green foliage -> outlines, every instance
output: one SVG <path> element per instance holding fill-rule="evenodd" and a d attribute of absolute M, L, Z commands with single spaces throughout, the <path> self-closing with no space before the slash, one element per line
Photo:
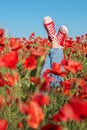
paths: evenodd
<path fill-rule="evenodd" d="M 52 90 L 49 95 L 51 102 L 47 107 L 46 105 L 44 109 L 45 113 L 45 123 L 50 122 L 54 122 L 52 120 L 52 116 L 59 111 L 59 110 L 64 104 L 65 103 L 68 101 L 68 96 L 64 95 L 61 94 L 63 93 L 57 92 L 55 94 L 54 90 Z"/>

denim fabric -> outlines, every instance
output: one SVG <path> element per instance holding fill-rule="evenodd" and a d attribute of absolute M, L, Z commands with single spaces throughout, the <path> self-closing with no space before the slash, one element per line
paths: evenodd
<path fill-rule="evenodd" d="M 64 57 L 63 53 L 63 49 L 61 48 L 54 48 L 50 49 L 50 51 L 48 55 L 47 55 L 43 66 L 41 72 L 41 76 L 45 70 L 48 69 L 52 68 L 53 61 L 54 62 L 61 63 L 61 61 Z M 56 87 L 60 85 L 60 82 L 64 79 L 62 77 L 52 74 L 50 75 L 54 77 L 54 81 L 51 83 L 51 87 L 52 86 Z"/>

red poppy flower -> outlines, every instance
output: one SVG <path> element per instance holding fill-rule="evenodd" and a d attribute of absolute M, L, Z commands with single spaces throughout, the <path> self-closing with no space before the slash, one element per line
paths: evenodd
<path fill-rule="evenodd" d="M 68 103 L 64 104 L 64 106 L 60 109 L 58 113 L 53 116 L 54 121 L 58 122 L 61 121 L 69 121 L 70 120 L 79 121 L 87 119 L 87 101 L 83 100 L 82 99 L 77 97 L 75 97 L 71 98 L 71 99 Z"/>
<path fill-rule="evenodd" d="M 72 84 L 71 80 L 64 80 L 66 81 L 62 81 L 61 85 L 63 86 L 64 94 L 69 95 L 70 95 L 71 90 L 70 92 L 71 88 L 71 84 Z"/>
<path fill-rule="evenodd" d="M 76 41 L 77 43 L 81 42 L 81 38 L 78 36 L 76 36 Z"/>
<path fill-rule="evenodd" d="M 29 119 L 27 121 L 28 125 L 34 129 L 37 129 L 39 126 L 41 122 L 44 118 L 44 115 L 41 109 L 37 103 L 32 101 L 31 103 L 30 101 L 29 110 Z"/>
<path fill-rule="evenodd" d="M 5 67 L 5 63 L 2 61 L 2 57 L 0 57 L 0 67 Z"/>
<path fill-rule="evenodd" d="M 49 96 L 42 93 L 38 93 L 40 94 L 37 94 L 31 99 L 36 102 L 41 106 L 45 105 L 49 105 Z"/>
<path fill-rule="evenodd" d="M 2 52 L 4 50 L 5 46 L 4 42 L 4 38 L 0 38 L 0 52 Z"/>
<path fill-rule="evenodd" d="M 62 60 L 61 65 L 67 70 L 75 74 L 76 72 L 82 70 L 82 64 L 81 63 L 74 60 L 64 60 L 66 59 Z"/>
<path fill-rule="evenodd" d="M 0 29 L 0 38 L 3 37 L 4 33 L 4 29 Z"/>
<path fill-rule="evenodd" d="M 60 125 L 50 124 L 52 123 L 48 124 L 47 124 L 40 129 L 42 130 L 62 130 L 62 127 Z"/>
<path fill-rule="evenodd" d="M 77 116 L 78 114 L 79 120 L 83 120 L 87 119 L 87 101 L 79 98 L 77 97 L 73 97 L 69 102 L 69 103 L 71 106 L 75 114 L 76 112 Z M 79 110 L 79 108 L 80 108 L 80 109 Z"/>
<path fill-rule="evenodd" d="M 18 128 L 21 129 L 25 128 L 24 127 L 22 123 L 20 121 L 18 124 Z"/>
<path fill-rule="evenodd" d="M 42 78 L 44 79 L 44 80 L 40 88 L 40 91 L 44 91 L 45 90 L 50 91 L 51 89 L 50 84 L 53 80 L 53 77 L 52 76 L 48 76 L 49 70 L 47 69 L 43 74 Z"/>
<path fill-rule="evenodd" d="M 20 104 L 19 108 L 20 106 L 20 111 L 23 113 L 27 114 L 28 118 L 27 116 L 27 123 L 31 128 L 36 129 L 38 128 L 41 122 L 44 118 L 44 115 L 42 111 L 40 106 L 39 106 L 37 102 L 33 101 L 30 101 L 29 104 Z"/>
<path fill-rule="evenodd" d="M 78 79 L 78 86 L 82 87 L 83 89 L 85 85 L 85 80 L 83 78 L 79 78 L 81 79 Z"/>
<path fill-rule="evenodd" d="M 9 74 L 5 74 L 5 76 L 6 80 L 5 80 L 7 84 L 7 85 L 11 87 L 12 85 L 13 87 L 15 83 L 15 79 L 13 75 Z"/>
<path fill-rule="evenodd" d="M 1 73 L 0 74 L 0 85 L 1 87 L 5 86 L 5 81 Z"/>
<path fill-rule="evenodd" d="M 62 65 L 54 62 L 52 65 L 52 68 L 51 73 L 64 77 L 65 77 L 67 73 L 63 68 L 64 67 L 60 66 Z"/>
<path fill-rule="evenodd" d="M 55 71 L 60 72 L 60 68 L 61 70 L 60 65 L 61 64 L 56 63 L 55 61 L 52 65 L 52 69 Z"/>
<path fill-rule="evenodd" d="M 48 69 L 42 74 L 44 75 L 48 75 L 50 73 L 63 77 L 64 77 L 68 74 L 67 73 L 61 66 L 61 65 L 55 62 L 52 64 L 52 69 Z"/>
<path fill-rule="evenodd" d="M 79 120 L 78 114 L 72 110 L 74 109 L 69 105 L 71 104 L 64 104 L 64 106 L 60 109 L 58 113 L 53 116 L 53 120 L 56 122 L 64 121 L 75 120 L 75 121 Z"/>
<path fill-rule="evenodd" d="M 0 119 L 0 130 L 7 130 L 8 124 L 8 122 L 4 119 Z"/>
<path fill-rule="evenodd" d="M 9 40 L 10 46 L 12 50 L 17 50 L 21 48 L 22 46 L 21 42 L 22 42 L 20 38 L 10 38 Z"/>
<path fill-rule="evenodd" d="M 0 109 L 5 102 L 5 98 L 4 97 L 0 95 Z"/>
<path fill-rule="evenodd" d="M 47 48 L 39 47 L 37 48 L 30 48 L 30 53 L 35 56 L 38 56 L 39 57 L 47 54 L 46 49 Z"/>
<path fill-rule="evenodd" d="M 7 67 L 11 69 L 15 69 L 16 67 L 16 65 L 18 61 L 18 53 L 13 51 L 10 52 L 2 56 L 2 63 L 3 63 L 5 67 Z"/>
<path fill-rule="evenodd" d="M 27 69 L 34 70 L 36 67 L 36 61 L 35 57 L 31 56 L 25 60 L 24 63 L 24 67 Z"/>
<path fill-rule="evenodd" d="M 29 37 L 29 40 L 32 40 L 34 38 L 35 34 L 33 31 Z"/>

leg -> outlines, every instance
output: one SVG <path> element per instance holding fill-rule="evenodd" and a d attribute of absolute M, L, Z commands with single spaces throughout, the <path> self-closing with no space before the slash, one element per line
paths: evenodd
<path fill-rule="evenodd" d="M 66 28 L 64 25 L 59 28 L 58 34 L 57 34 L 55 29 L 55 25 L 51 17 L 45 17 L 44 20 L 44 26 L 48 34 L 48 37 L 49 39 L 52 43 L 52 49 L 50 49 L 50 51 L 46 58 L 45 63 L 42 69 L 42 73 L 48 68 L 50 68 L 51 70 L 53 62 L 61 63 L 61 61 L 64 57 L 63 52 L 63 48 L 66 36 L 68 32 L 67 26 Z M 55 74 L 52 74 L 50 75 L 54 77 L 54 80 L 51 84 L 51 85 L 56 87 L 60 86 L 60 82 L 64 79 L 62 77 L 54 75 Z"/>
<path fill-rule="evenodd" d="M 50 50 L 50 65 L 52 69 L 52 64 L 55 62 L 60 64 L 61 63 L 61 59 L 62 61 L 64 57 L 63 50 L 64 49 L 60 46 L 56 40 L 55 39 L 52 43 L 53 48 L 51 49 Z M 63 78 L 59 76 L 52 74 L 50 75 L 53 76 L 54 80 L 51 84 L 51 86 L 56 87 L 60 86 L 60 82 L 63 81 Z"/>
<path fill-rule="evenodd" d="M 60 46 L 59 45 L 55 39 L 52 43 L 53 48 L 51 49 L 50 50 L 49 54 L 47 55 L 43 66 L 42 68 L 41 74 L 41 76 L 46 69 L 51 69 L 52 67 L 53 62 L 61 63 L 61 60 L 64 58 L 63 51 L 62 47 Z M 51 86 L 55 87 L 54 86 L 56 87 L 60 86 L 60 82 L 63 81 L 63 78 L 59 76 L 52 74 L 49 75 L 51 76 L 55 79 L 54 80 L 51 84 Z"/>

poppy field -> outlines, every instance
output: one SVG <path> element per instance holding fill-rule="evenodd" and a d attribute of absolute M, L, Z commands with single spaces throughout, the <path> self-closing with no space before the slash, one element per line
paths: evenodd
<path fill-rule="evenodd" d="M 87 34 L 80 36 L 76 36 L 76 39 L 74 40 L 70 37 L 66 38 L 64 47 L 63 52 L 64 50 L 64 58 L 61 62 L 61 64 L 53 63 L 52 69 L 46 69 L 42 76 L 40 74 L 46 56 L 52 46 L 48 39 L 37 36 L 33 33 L 27 38 L 24 37 L 22 38 L 5 37 L 4 32 L 5 34 L 5 29 L 0 29 L 0 130 L 86 130 L 87 128 Z M 63 77 L 64 80 L 61 82 L 59 87 L 51 86 L 49 85 L 53 81 L 53 77 L 48 74 L 51 73 Z M 62 66 L 65 69 L 61 69 Z"/>

